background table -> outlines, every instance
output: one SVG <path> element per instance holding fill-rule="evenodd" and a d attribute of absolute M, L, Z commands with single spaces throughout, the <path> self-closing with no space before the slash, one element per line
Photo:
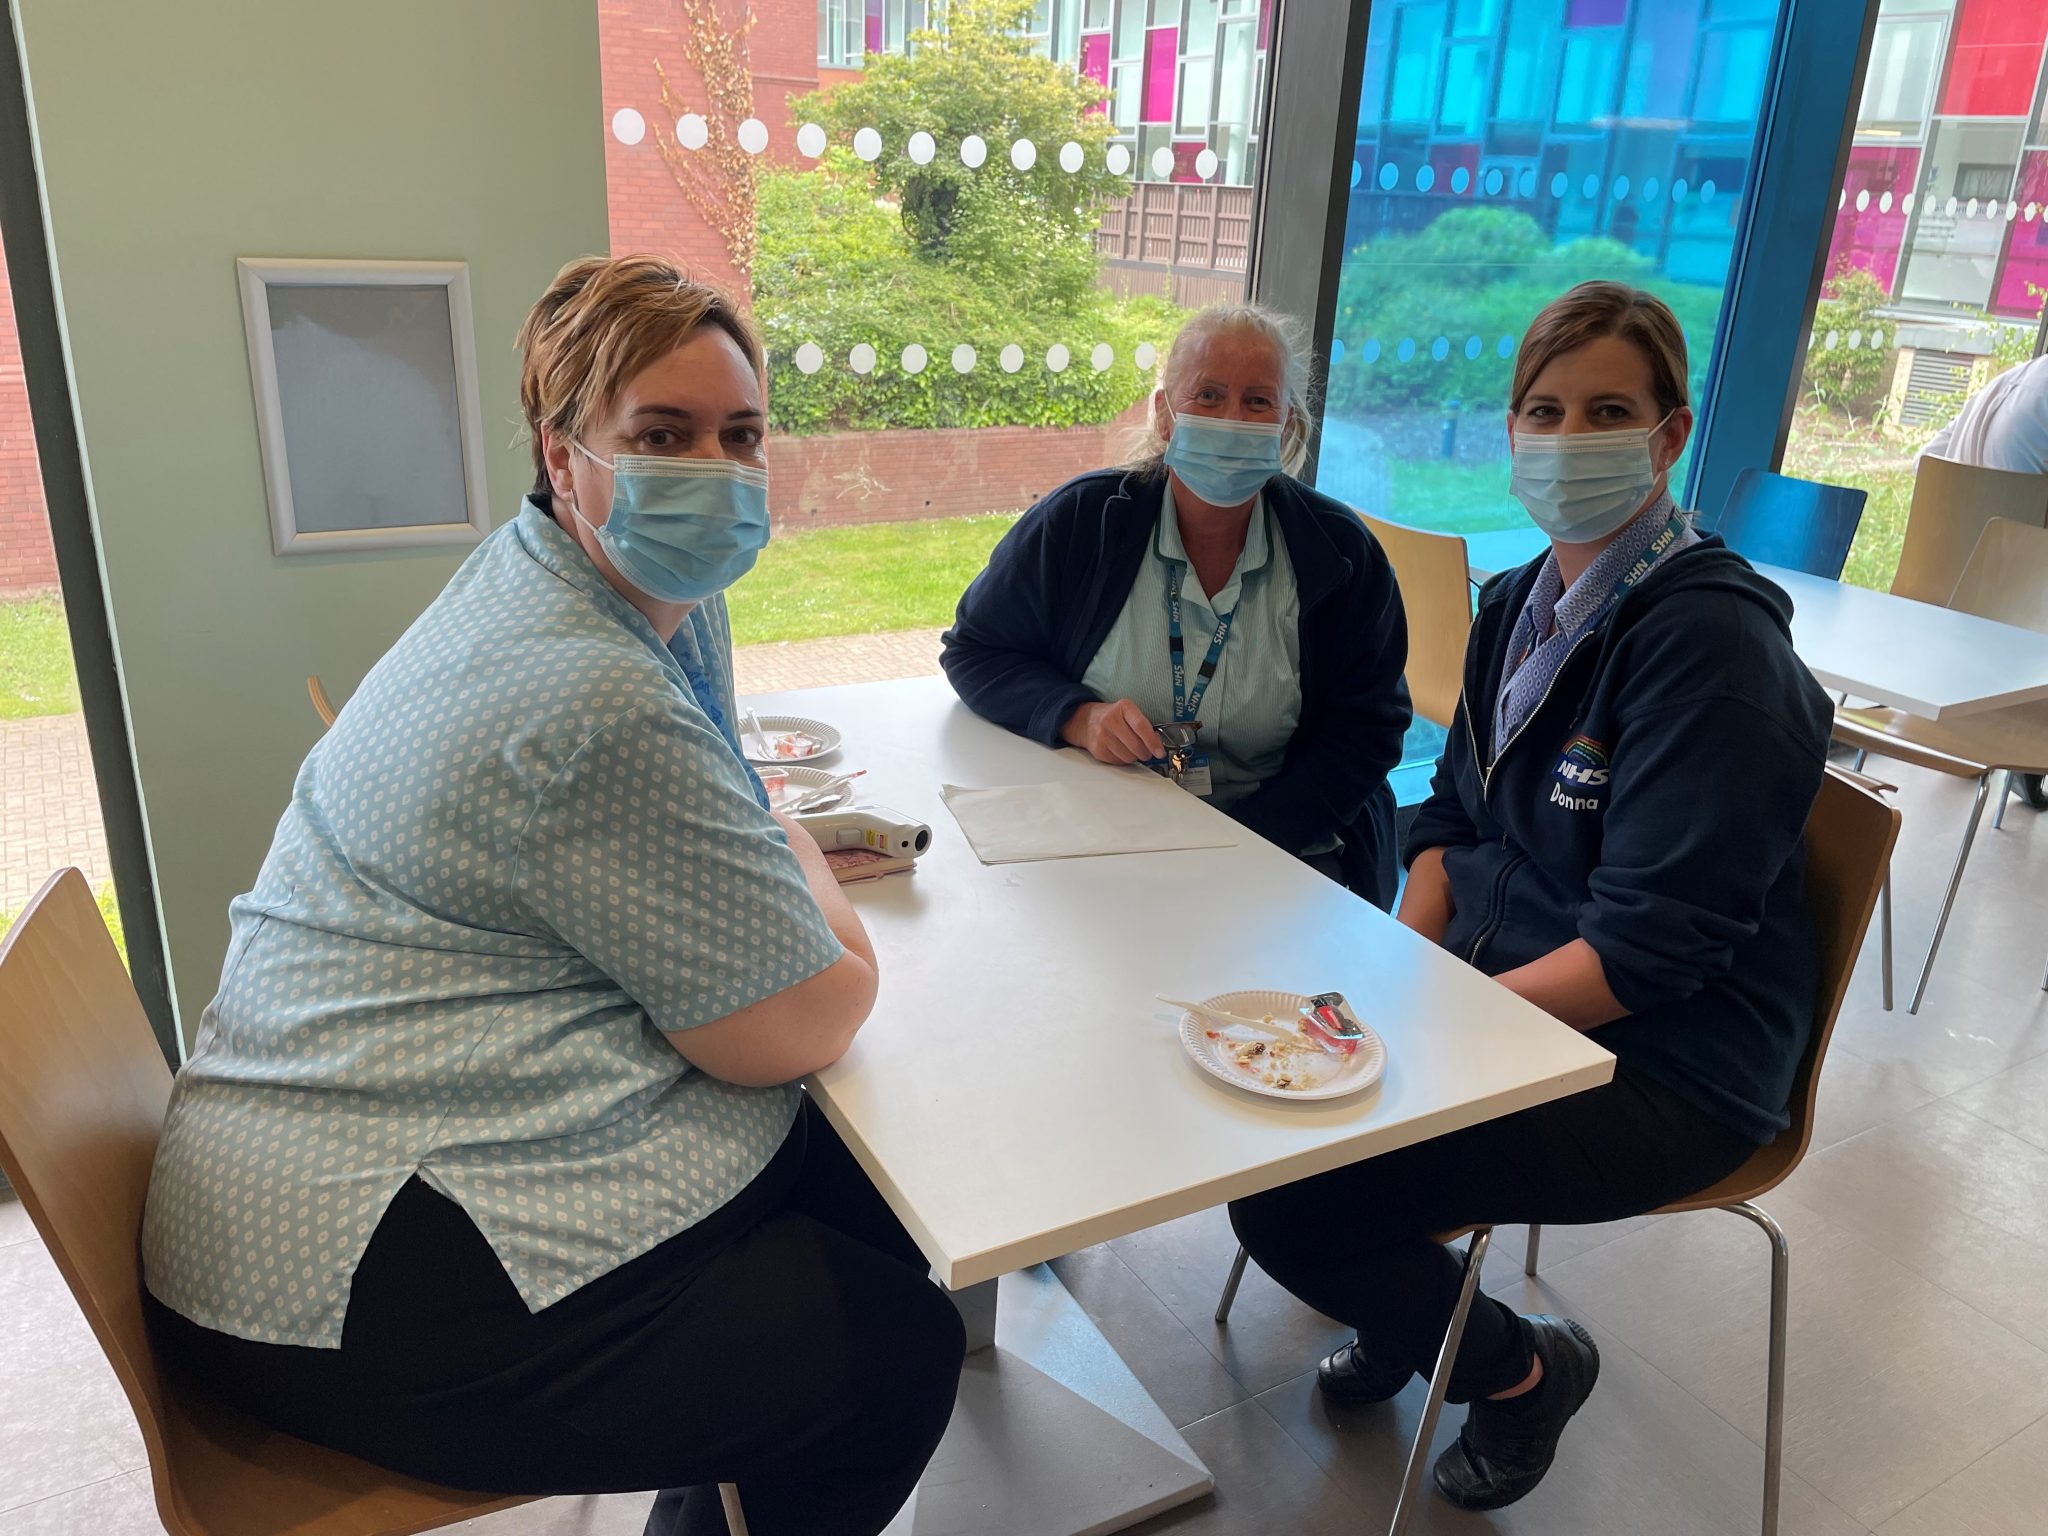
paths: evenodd
<path fill-rule="evenodd" d="M 1060 1535 L 1116 1529 L 1208 1490 L 1207 1471 L 1040 1261 L 1264 1189 L 1606 1082 L 1612 1056 L 1271 845 L 1237 828 L 1237 847 L 983 867 L 941 803 L 941 783 L 988 787 L 1117 773 L 1073 751 L 1052 752 L 973 717 L 938 678 L 753 698 L 760 712 L 810 715 L 845 733 L 839 766 L 867 768 L 860 797 L 929 822 L 934 845 L 913 874 L 849 888 L 876 944 L 882 981 L 876 1010 L 845 1058 L 811 1082 L 810 1091 L 928 1256 L 939 1279 L 957 1291 L 1005 1276 L 992 1349 L 971 1360 L 952 1427 L 916 1499 L 892 1530 Z M 1378 1088 L 1337 1102 L 1283 1103 L 1219 1085 L 1187 1059 L 1177 1039 L 1178 1014 L 1152 995 L 1195 997 L 1246 987 L 1341 990 L 1388 1045 L 1389 1065 Z M 962 1309 L 989 1322 L 995 1298 L 984 1293 Z"/>
<path fill-rule="evenodd" d="M 1793 637 L 1796 652 L 1824 686 L 1893 706 L 1915 716 L 1939 720 L 2048 698 L 2048 636 L 1973 615 L 1766 564 L 1755 568 L 1789 594 L 1794 602 Z"/>

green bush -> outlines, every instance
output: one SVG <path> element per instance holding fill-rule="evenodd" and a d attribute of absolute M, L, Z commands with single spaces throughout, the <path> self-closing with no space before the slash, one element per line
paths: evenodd
<path fill-rule="evenodd" d="M 1518 341 L 1538 310 L 1577 282 L 1596 278 L 1635 283 L 1668 302 L 1691 337 L 1692 389 L 1698 395 L 1721 298 L 1718 289 L 1662 279 L 1651 260 L 1612 238 L 1589 237 L 1558 245 L 1535 219 L 1517 210 L 1467 207 L 1447 212 L 1422 231 L 1384 235 L 1347 252 L 1335 333 L 1348 347 L 1345 359 L 1330 371 L 1329 403 L 1337 415 L 1441 406 L 1456 398 L 1469 409 L 1506 409 L 1514 363 L 1498 351 L 1502 337 Z M 1431 345 L 1440 334 L 1450 340 L 1450 354 L 1440 362 L 1431 356 Z M 1413 359 L 1401 363 L 1395 351 L 1404 337 L 1416 343 Z M 1359 351 L 1369 340 L 1378 341 L 1380 356 L 1368 364 Z M 1467 358 L 1465 347 L 1474 334 L 1481 340 L 1479 358 Z"/>
<path fill-rule="evenodd" d="M 1135 348 L 1148 341 L 1163 352 L 1184 320 L 1184 311 L 1160 298 L 1119 299 L 1091 288 L 1071 299 L 1027 302 L 973 266 L 920 256 L 894 207 L 865 184 L 865 166 L 835 150 L 818 170 L 765 172 L 758 193 L 759 252 L 754 269 L 754 314 L 769 348 L 771 409 L 777 430 L 799 435 L 846 430 L 1024 425 L 1057 427 L 1110 421 L 1144 395 L 1153 375 L 1134 366 Z M 878 365 L 864 378 L 847 366 L 850 350 L 863 341 L 876 349 Z M 795 367 L 796 350 L 807 342 L 823 349 L 825 366 L 808 376 Z M 926 348 L 929 364 L 916 376 L 903 371 L 899 356 L 911 342 Z M 1113 367 L 1098 374 L 1088 361 L 1091 348 L 1106 341 L 1116 352 Z M 1010 343 L 1022 348 L 1025 364 L 1015 375 L 1001 371 L 998 355 Z M 1058 375 L 1045 368 L 1046 353 L 1056 342 L 1069 348 L 1071 364 Z M 961 342 L 978 354 L 971 373 L 957 373 L 949 359 Z"/>
<path fill-rule="evenodd" d="M 1874 414 L 1880 404 L 1892 356 L 1890 349 L 1847 345 L 1851 334 L 1867 338 L 1875 331 L 1888 329 L 1888 322 L 1877 312 L 1890 301 L 1887 292 L 1874 276 L 1858 266 L 1844 264 L 1829 278 L 1817 303 L 1811 333 L 1815 342 L 1807 358 L 1804 385 L 1812 400 L 1827 409 L 1865 415 Z"/>

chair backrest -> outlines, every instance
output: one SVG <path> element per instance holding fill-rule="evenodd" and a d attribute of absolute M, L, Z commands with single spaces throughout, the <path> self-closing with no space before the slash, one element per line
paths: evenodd
<path fill-rule="evenodd" d="M 315 675 L 307 677 L 307 688 L 312 704 L 324 726 L 331 726 L 335 720 L 338 710 L 331 700 L 320 678 Z"/>
<path fill-rule="evenodd" d="M 138 1422 L 149 1458 L 159 1515 L 172 1536 L 403 1536 L 525 1501 L 439 1489 L 267 1429 L 159 1370 L 144 1321 L 139 1237 L 148 1184 L 171 1085 L 169 1070 L 83 875 L 65 868 L 46 883 L 0 944 L 0 1161 L 114 1370 Z"/>
<path fill-rule="evenodd" d="M 1838 580 L 1856 535 L 1868 497 L 1865 490 L 1794 478 L 1753 467 L 1740 473 L 1712 530 L 1744 557 Z"/>
<path fill-rule="evenodd" d="M 1682 1210 L 1709 1208 L 1757 1197 L 1777 1185 L 1796 1168 L 1811 1142 L 1818 1087 L 1826 1050 L 1880 894 L 1900 824 L 1900 813 L 1849 775 L 1828 769 L 1806 823 L 1804 880 L 1817 948 L 1818 978 L 1813 1024 L 1797 1070 L 1789 1101 L 1790 1126 L 1716 1187 L 1663 1209 Z"/>
<path fill-rule="evenodd" d="M 1453 719 L 1462 684 L 1465 649 L 1472 618 L 1472 600 L 1466 545 L 1462 537 L 1405 527 L 1361 512 L 1360 518 L 1387 555 L 1400 589 L 1407 618 L 1409 645 L 1406 673 L 1415 713 L 1447 729 Z"/>
<path fill-rule="evenodd" d="M 1947 604 L 1987 521 L 2000 517 L 2036 527 L 2048 526 L 2048 476 L 1977 467 L 1923 454 L 1918 462 L 1914 490 L 1898 568 L 1890 589 L 1894 594 L 1937 605 Z"/>
<path fill-rule="evenodd" d="M 1996 517 L 1987 522 L 1947 605 L 1982 617 L 2048 634 L 2048 529 Z"/>

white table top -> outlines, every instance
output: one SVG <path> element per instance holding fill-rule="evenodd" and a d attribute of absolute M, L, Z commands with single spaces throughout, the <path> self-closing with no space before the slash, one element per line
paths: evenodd
<path fill-rule="evenodd" d="M 1249 832 L 1236 847 L 982 867 L 939 798 L 942 782 L 983 788 L 1114 772 L 1073 751 L 1052 752 L 974 717 L 938 677 L 753 698 L 756 709 L 814 716 L 845 732 L 839 767 L 866 767 L 861 797 L 929 822 L 934 845 L 913 874 L 849 888 L 875 943 L 882 977 L 879 1002 L 846 1058 L 814 1079 L 810 1090 L 950 1288 L 961 1288 L 1091 1244 L 1608 1081 L 1612 1055 Z M 1248 986 L 1340 990 L 1387 1045 L 1390 1064 L 1377 1088 L 1325 1103 L 1280 1103 L 1214 1082 L 1186 1057 L 1177 1039 L 1178 1015 L 1153 994 L 1198 998 Z"/>
<path fill-rule="evenodd" d="M 1797 653 L 1823 685 L 1930 719 L 1949 718 L 2048 698 L 2048 636 L 1965 613 L 1766 564 L 1755 568 L 1793 597 L 1793 638 Z"/>

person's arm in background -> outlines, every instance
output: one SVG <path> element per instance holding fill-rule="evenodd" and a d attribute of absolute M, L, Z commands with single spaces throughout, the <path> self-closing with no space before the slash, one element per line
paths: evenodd
<path fill-rule="evenodd" d="M 1479 834 L 1456 788 L 1457 761 L 1469 753 L 1469 734 L 1462 729 L 1465 703 L 1462 695 L 1433 773 L 1429 794 L 1418 810 L 1406 842 L 1407 878 L 1396 917 L 1402 923 L 1440 946 L 1456 908 L 1444 860 L 1448 848 L 1475 846 Z"/>

